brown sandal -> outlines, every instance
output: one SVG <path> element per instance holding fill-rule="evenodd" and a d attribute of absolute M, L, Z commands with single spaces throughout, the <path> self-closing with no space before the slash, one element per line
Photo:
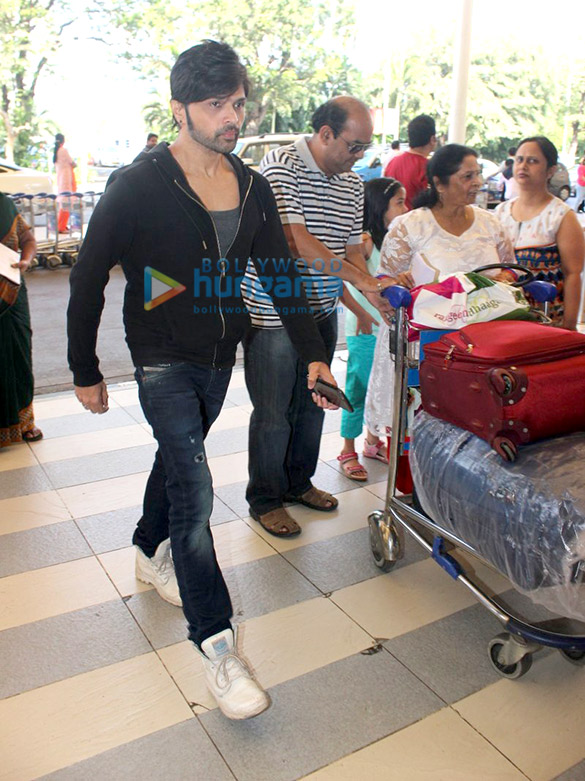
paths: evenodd
<path fill-rule="evenodd" d="M 22 439 L 26 442 L 35 442 L 41 440 L 43 437 L 43 433 L 38 427 L 34 427 L 33 429 L 26 431 L 22 433 Z"/>
<path fill-rule="evenodd" d="M 338 501 L 334 496 L 327 492 L 312 486 L 310 489 L 300 496 L 294 496 L 287 494 L 284 498 L 285 501 L 294 502 L 315 510 L 325 512 L 330 512 L 335 510 L 338 505 Z"/>
<path fill-rule="evenodd" d="M 363 482 L 367 481 L 368 477 L 367 471 L 360 463 L 356 452 L 351 452 L 347 453 L 342 453 L 336 457 L 339 462 L 340 462 L 341 468 L 346 477 L 355 481 Z"/>
<path fill-rule="evenodd" d="M 289 537 L 298 536 L 301 532 L 301 528 L 297 522 L 290 516 L 286 509 L 281 507 L 259 516 L 250 507 L 250 513 L 252 518 L 260 523 L 263 528 L 269 533 L 278 537 Z"/>

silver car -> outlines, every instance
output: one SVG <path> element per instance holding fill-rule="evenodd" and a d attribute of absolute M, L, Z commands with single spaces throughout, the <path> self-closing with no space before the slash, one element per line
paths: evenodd
<path fill-rule="evenodd" d="M 557 164 L 557 170 L 551 179 L 550 179 L 548 188 L 551 193 L 565 202 L 571 195 L 571 184 L 569 172 L 565 165 L 559 161 Z"/>
<path fill-rule="evenodd" d="M 0 191 L 9 194 L 22 193 L 26 194 L 47 193 L 53 193 L 53 183 L 51 177 L 45 172 L 33 169 L 23 168 L 13 163 L 0 158 Z"/>

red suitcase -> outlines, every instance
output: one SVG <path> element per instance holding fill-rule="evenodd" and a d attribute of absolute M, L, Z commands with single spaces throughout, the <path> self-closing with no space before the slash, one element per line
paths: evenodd
<path fill-rule="evenodd" d="M 585 429 L 585 334 L 523 321 L 496 321 L 467 326 L 458 331 L 445 334 L 436 342 L 426 345 L 420 371 L 422 406 L 428 413 L 468 430 L 487 441 L 505 460 L 512 461 L 516 457 L 518 445 L 548 437 Z"/>

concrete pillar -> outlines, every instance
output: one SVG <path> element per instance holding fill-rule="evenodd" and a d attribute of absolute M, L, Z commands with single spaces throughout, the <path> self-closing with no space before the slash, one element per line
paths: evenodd
<path fill-rule="evenodd" d="M 466 105 L 470 59 L 472 10 L 473 0 L 461 0 L 460 4 L 461 8 L 457 37 L 455 43 L 454 52 L 453 82 L 451 111 L 448 137 L 448 141 L 463 144 L 466 140 Z"/>

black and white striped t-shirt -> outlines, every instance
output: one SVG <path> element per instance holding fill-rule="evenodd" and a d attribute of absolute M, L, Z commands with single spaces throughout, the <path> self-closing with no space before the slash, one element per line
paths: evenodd
<path fill-rule="evenodd" d="M 357 174 L 352 171 L 328 177 L 318 167 L 309 149 L 306 138 L 302 137 L 293 144 L 270 151 L 261 161 L 259 170 L 268 179 L 276 199 L 282 224 L 301 224 L 334 255 L 345 257 L 347 246 L 361 244 L 364 196 L 363 184 Z M 339 279 L 323 273 L 323 265 L 315 261 L 311 263 L 297 263 L 302 275 L 306 294 L 315 318 L 319 320 L 329 315 L 336 307 L 341 288 Z M 282 327 L 282 323 L 272 304 L 272 300 L 262 286 L 254 265 L 249 261 L 242 287 L 242 294 L 254 326 L 265 328 Z M 268 262 L 283 263 L 288 259 L 269 259 Z"/>

